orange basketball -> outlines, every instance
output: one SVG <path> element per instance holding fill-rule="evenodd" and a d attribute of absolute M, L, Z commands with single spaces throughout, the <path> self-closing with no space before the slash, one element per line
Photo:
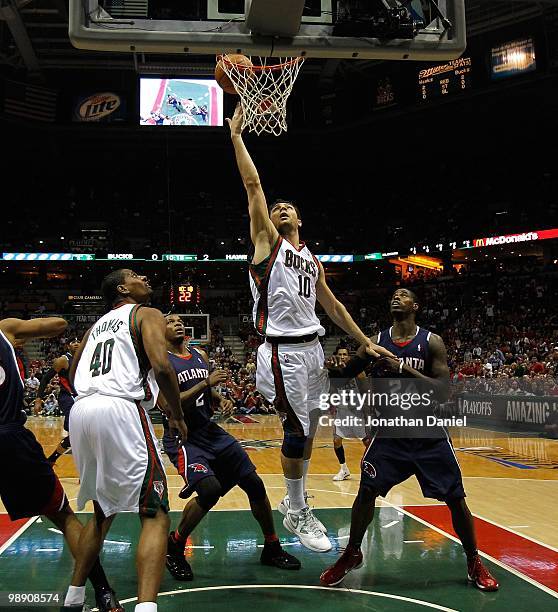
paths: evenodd
<path fill-rule="evenodd" d="M 227 93 L 232 94 L 236 94 L 237 92 L 233 83 L 227 75 L 223 67 L 223 59 L 220 59 L 217 64 L 215 70 L 215 79 L 221 88 Z M 244 66 L 247 68 L 239 68 L 242 70 L 251 70 L 253 64 L 247 56 L 239 54 L 227 54 L 226 57 L 230 62 L 240 66 Z"/>

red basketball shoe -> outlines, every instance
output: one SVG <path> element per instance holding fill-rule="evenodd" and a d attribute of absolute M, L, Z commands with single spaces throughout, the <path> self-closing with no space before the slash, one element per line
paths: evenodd
<path fill-rule="evenodd" d="M 496 591 L 499 589 L 499 585 L 497 581 L 483 564 L 479 555 L 477 554 L 467 562 L 468 568 L 468 580 L 476 585 L 475 586 L 481 590 L 490 592 L 491 591 Z"/>
<path fill-rule="evenodd" d="M 363 559 L 363 556 L 361 550 L 348 545 L 347 547 L 341 556 L 334 565 L 331 566 L 322 573 L 320 577 L 320 581 L 322 585 L 331 587 L 340 584 L 348 573 L 354 569 L 361 567 Z"/>

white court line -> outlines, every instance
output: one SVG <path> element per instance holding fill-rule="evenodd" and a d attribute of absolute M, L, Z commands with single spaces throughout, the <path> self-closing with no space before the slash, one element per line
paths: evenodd
<path fill-rule="evenodd" d="M 300 542 L 296 541 L 298 542 L 281 542 L 281 547 L 290 546 L 294 546 L 300 544 Z M 257 544 L 257 548 L 262 548 L 265 546 L 262 544 L 258 545 Z"/>
<path fill-rule="evenodd" d="M 510 525 L 506 527 L 506 529 L 517 528 L 530 528 L 530 526 L 528 525 Z M 523 534 L 522 535 L 521 533 L 522 537 L 524 537 Z"/>
<path fill-rule="evenodd" d="M 384 525 L 380 525 L 382 526 L 380 527 L 384 529 L 389 528 L 399 523 L 399 521 L 394 520 L 396 521 L 392 521 Z"/>
<path fill-rule="evenodd" d="M 216 548 L 212 545 L 187 545 L 186 544 L 185 549 L 213 549 Z"/>
<path fill-rule="evenodd" d="M 407 544 L 410 543 L 424 543 L 424 541 L 422 540 L 404 540 L 403 542 Z"/>
<path fill-rule="evenodd" d="M 35 552 L 55 552 L 61 550 L 57 548 L 41 548 L 39 549 L 35 549 Z"/>
<path fill-rule="evenodd" d="M 159 597 L 170 595 L 188 594 L 195 592 L 240 589 L 304 589 L 333 591 L 331 587 L 307 585 L 281 585 L 277 584 L 271 585 L 258 585 L 230 585 L 203 587 L 193 588 L 163 592 L 158 594 Z M 399 595 L 364 590 L 360 589 L 342 588 L 337 588 L 333 592 L 352 594 L 359 594 L 408 602 L 445 612 L 459 612 L 457 610 L 429 602 Z M 137 597 L 120 600 L 121 605 L 137 601 Z"/>
<path fill-rule="evenodd" d="M 546 586 L 540 583 L 512 567 L 507 565 L 495 558 L 479 550 L 479 555 L 487 559 L 511 573 L 542 590 L 553 597 L 558 599 L 558 593 Z M 451 540 L 461 545 L 460 539 L 446 532 L 425 520 L 414 515 L 410 512 L 400 507 L 393 505 L 393 507 L 399 508 L 403 513 L 437 532 Z M 521 534 L 517 534 L 522 537 L 526 537 Z"/>
<path fill-rule="evenodd" d="M 37 517 L 32 517 L 13 534 L 0 548 L 0 555 L 27 529 L 34 523 Z"/>
<path fill-rule="evenodd" d="M 538 479 L 514 477 L 500 477 L 496 476 L 492 477 L 478 476 L 462 476 L 463 479 L 473 479 L 504 480 L 513 480 L 519 482 L 523 481 L 532 483 L 543 482 L 551 482 L 558 483 L 558 479 Z"/>
<path fill-rule="evenodd" d="M 120 545 L 128 547 L 128 546 L 132 546 L 130 542 L 117 541 L 109 540 L 104 540 L 105 543 Z M 63 535 L 63 532 L 57 529 L 53 528 L 48 528 L 49 531 L 62 535 Z"/>

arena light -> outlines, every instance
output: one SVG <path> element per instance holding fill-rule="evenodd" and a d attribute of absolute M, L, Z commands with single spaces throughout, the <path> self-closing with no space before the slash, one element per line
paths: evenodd
<path fill-rule="evenodd" d="M 352 263 L 354 260 L 354 256 L 345 254 L 326 254 L 324 255 L 316 255 L 316 257 L 320 262 L 327 263 Z"/>
<path fill-rule="evenodd" d="M 3 260 L 6 261 L 69 261 L 73 259 L 73 254 L 69 253 L 22 253 L 18 252 L 16 253 L 3 253 Z"/>

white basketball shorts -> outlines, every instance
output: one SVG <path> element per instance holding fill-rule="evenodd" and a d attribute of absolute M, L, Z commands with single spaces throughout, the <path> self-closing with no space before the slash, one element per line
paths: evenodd
<path fill-rule="evenodd" d="M 78 509 L 83 509 L 87 500 L 96 500 L 107 517 L 120 512 L 133 512 L 148 516 L 154 516 L 160 508 L 168 512 L 168 493 L 165 473 L 150 420 L 145 410 L 139 403 L 132 400 L 98 394 L 77 399 L 71 411 L 72 452 L 80 477 L 80 490 L 78 496 Z"/>
<path fill-rule="evenodd" d="M 257 354 L 256 388 L 269 402 L 273 402 L 282 419 L 285 431 L 306 436 L 314 434 L 311 427 L 311 414 L 320 409 L 320 397 L 329 392 L 329 380 L 327 371 L 324 366 L 324 354 L 320 341 L 316 339 L 306 343 L 294 344 L 272 344 L 266 341 L 259 348 Z M 317 413 L 312 418 L 317 427 Z"/>

